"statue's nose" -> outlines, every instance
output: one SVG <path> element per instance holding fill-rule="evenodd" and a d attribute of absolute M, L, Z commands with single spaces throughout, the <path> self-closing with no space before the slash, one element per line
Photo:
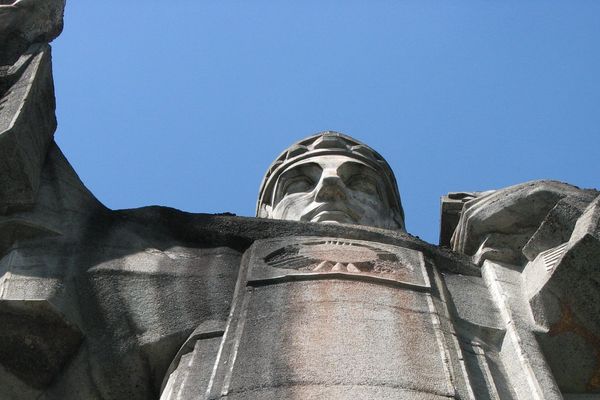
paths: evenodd
<path fill-rule="evenodd" d="M 346 193 L 344 184 L 338 175 L 330 175 L 322 178 L 319 184 L 316 195 L 316 201 L 321 202 L 329 201 L 346 200 Z"/>

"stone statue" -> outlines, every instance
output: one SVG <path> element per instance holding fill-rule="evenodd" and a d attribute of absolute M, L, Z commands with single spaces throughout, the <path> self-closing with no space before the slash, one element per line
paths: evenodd
<path fill-rule="evenodd" d="M 333 132 L 326 132 L 306 139 L 294 145 L 279 156 L 271 166 L 261 185 L 257 210 L 258 217 L 301 221 L 356 224 L 389 229 L 404 229 L 404 216 L 394 175 L 386 161 L 376 152 L 363 144 L 349 137 Z"/>
<path fill-rule="evenodd" d="M 86 189 L 52 139 L 56 127 L 49 41 L 60 32 L 64 2 L 47 0 L 22 1 L 0 6 L 0 35 L 7 44 L 0 52 L 0 339 L 0 399 L 22 400 L 91 399 L 368 399 L 592 399 L 600 397 L 600 268 L 600 192 L 553 181 L 536 181 L 488 192 L 457 192 L 443 196 L 440 246 L 429 244 L 405 232 L 403 211 L 394 175 L 385 160 L 369 146 L 336 132 L 323 132 L 296 143 L 281 154 L 267 171 L 259 192 L 257 218 L 187 213 L 161 206 L 115 211 L 106 208 Z"/>

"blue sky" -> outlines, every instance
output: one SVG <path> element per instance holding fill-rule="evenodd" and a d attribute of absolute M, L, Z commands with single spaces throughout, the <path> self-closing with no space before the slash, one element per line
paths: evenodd
<path fill-rule="evenodd" d="M 436 244 L 439 230 L 439 197 L 450 191 L 486 190 L 542 178 L 562 180 L 583 187 L 600 187 L 598 163 L 600 150 L 600 1 L 302 1 L 195 1 L 159 2 L 70 0 L 67 5 L 64 33 L 52 44 L 59 125 L 55 138 L 83 181 L 104 204 L 115 209 L 162 204 L 192 212 L 229 212 L 252 217 L 259 185 L 267 166 L 282 150 L 295 141 L 321 130 L 338 130 L 370 144 L 386 158 L 396 173 L 407 218 L 407 231 Z"/>

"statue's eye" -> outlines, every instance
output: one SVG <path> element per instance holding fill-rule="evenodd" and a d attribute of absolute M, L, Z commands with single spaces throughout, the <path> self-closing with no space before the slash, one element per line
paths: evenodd
<path fill-rule="evenodd" d="M 291 178 L 287 181 L 284 187 L 283 192 L 284 196 L 290 194 L 304 192 L 308 192 L 312 190 L 315 186 L 313 181 L 309 178 L 305 176 L 296 176 L 298 177 Z"/>
<path fill-rule="evenodd" d="M 354 175 L 346 184 L 346 186 L 351 189 L 354 190 L 369 194 L 378 194 L 377 185 L 373 178 L 365 175 Z"/>

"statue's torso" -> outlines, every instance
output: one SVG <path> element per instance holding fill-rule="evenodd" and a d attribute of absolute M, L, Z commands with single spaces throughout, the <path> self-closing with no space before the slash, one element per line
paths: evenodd
<path fill-rule="evenodd" d="M 321 236 L 293 236 L 255 241 L 244 255 L 228 321 L 223 321 L 220 329 L 209 325 L 196 331 L 193 340 L 169 372 L 161 399 L 190 398 L 273 399 L 292 398 L 370 399 L 417 399 L 469 398 L 473 396 L 473 383 L 464 360 L 464 348 L 455 328 L 456 320 L 447 297 L 443 276 L 431 257 L 416 249 L 377 242 Z M 490 388 L 484 382 L 482 386 L 474 389 L 489 397 Z M 477 286 L 482 277 L 471 277 Z"/>

